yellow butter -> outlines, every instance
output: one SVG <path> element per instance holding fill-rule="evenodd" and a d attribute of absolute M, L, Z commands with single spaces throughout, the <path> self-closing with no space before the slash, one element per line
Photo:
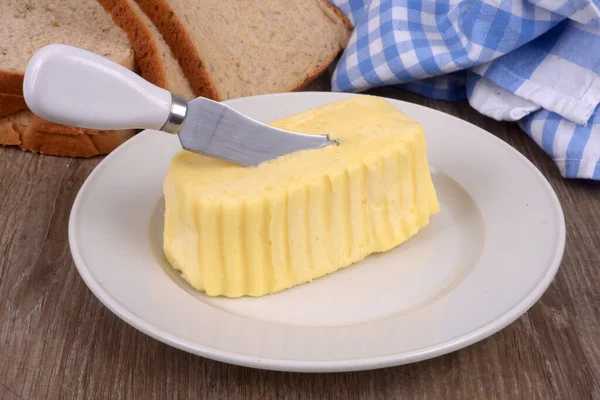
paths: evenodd
<path fill-rule="evenodd" d="M 213 296 L 259 296 L 277 292 L 312 280 L 357 262 L 372 253 L 386 251 L 404 242 L 429 223 L 429 217 L 440 210 L 427 162 L 425 137 L 422 127 L 383 99 L 369 96 L 358 96 L 275 121 L 270 124 L 289 130 L 314 134 L 326 133 L 340 140 L 341 145 L 290 154 L 252 168 L 246 168 L 223 161 L 184 151 L 174 157 L 164 182 L 165 211 L 164 250 L 169 263 L 195 288 Z"/>

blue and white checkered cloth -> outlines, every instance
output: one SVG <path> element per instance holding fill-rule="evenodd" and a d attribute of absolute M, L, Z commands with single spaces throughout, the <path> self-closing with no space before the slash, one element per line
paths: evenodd
<path fill-rule="evenodd" d="M 483 114 L 498 120 L 518 121 L 519 126 L 552 157 L 565 178 L 600 179 L 600 2 L 587 0 L 480 0 L 329 0 L 344 12 L 354 26 L 354 31 L 346 48 L 333 71 L 332 86 L 333 91 L 359 92 L 376 87 L 392 85 L 432 98 L 450 100 L 468 99 L 470 105 Z"/>

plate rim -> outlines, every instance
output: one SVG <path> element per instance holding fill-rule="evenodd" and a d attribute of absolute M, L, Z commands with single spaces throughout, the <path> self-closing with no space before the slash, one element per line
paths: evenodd
<path fill-rule="evenodd" d="M 189 353 L 213 360 L 230 364 L 267 370 L 297 372 L 336 372 L 370 370 L 408 364 L 444 355 L 469 346 L 490 337 L 515 321 L 523 315 L 540 299 L 552 282 L 560 267 L 564 253 L 566 238 L 566 227 L 563 210 L 556 193 L 546 178 L 536 166 L 519 151 L 490 132 L 468 121 L 442 111 L 414 103 L 381 96 L 376 96 L 392 101 L 424 109 L 435 114 L 443 114 L 486 133 L 492 142 L 513 153 L 533 174 L 541 184 L 551 204 L 558 223 L 558 238 L 557 247 L 544 274 L 528 294 L 504 314 L 478 328 L 453 339 L 433 345 L 405 352 L 362 358 L 339 360 L 295 360 L 259 357 L 222 350 L 196 343 L 192 346 L 185 340 L 179 339 L 125 309 L 95 280 L 85 262 L 77 244 L 75 222 L 85 192 L 96 176 L 119 152 L 124 151 L 147 135 L 157 134 L 146 130 L 140 132 L 106 156 L 98 164 L 87 177 L 78 192 L 70 212 L 68 225 L 69 247 L 75 266 L 86 285 L 98 300 L 119 318 L 139 331 L 163 343 Z M 346 97 L 361 96 L 365 94 L 308 91 L 299 92 L 268 94 L 238 98 L 223 102 L 229 105 L 258 98 L 266 98 L 312 96 L 330 97 L 335 101 Z"/>

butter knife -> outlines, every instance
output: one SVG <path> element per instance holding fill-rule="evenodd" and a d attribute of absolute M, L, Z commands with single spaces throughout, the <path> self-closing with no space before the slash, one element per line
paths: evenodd
<path fill-rule="evenodd" d="M 72 46 L 60 44 L 51 44 L 40 49 L 32 56 L 26 68 L 23 89 L 25 102 L 30 110 L 41 118 L 64 125 L 103 130 L 138 129 L 151 129 L 178 135 L 182 147 L 187 150 L 222 159 L 246 166 L 255 166 L 261 163 L 293 152 L 320 148 L 337 143 L 325 135 L 311 135 L 291 132 L 275 128 L 252 119 L 219 102 L 201 97 L 188 101 L 184 98 L 152 84 L 130 70 L 100 55 Z"/>

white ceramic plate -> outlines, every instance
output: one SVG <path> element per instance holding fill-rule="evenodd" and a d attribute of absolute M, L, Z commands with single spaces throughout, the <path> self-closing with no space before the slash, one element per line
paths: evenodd
<path fill-rule="evenodd" d="M 266 369 L 315 372 L 372 369 L 423 360 L 468 346 L 502 329 L 527 311 L 541 296 L 557 272 L 564 250 L 565 228 L 561 207 L 549 184 L 529 161 L 495 136 L 453 116 L 413 104 L 390 100 L 396 107 L 424 125 L 428 141 L 429 158 L 442 210 L 420 234 L 393 250 L 367 259 L 334 274 L 268 297 L 238 299 L 212 298 L 194 291 L 169 266 L 161 251 L 162 210 L 162 182 L 172 156 L 181 149 L 177 137 L 154 131 L 143 131 L 104 159 L 88 178 L 74 202 L 69 225 L 70 246 L 78 271 L 95 295 L 114 313 L 139 330 L 167 344 L 201 356 L 230 363 Z M 353 95 L 328 93 L 295 93 L 242 98 L 227 103 L 258 120 L 267 121 L 345 98 Z"/>

